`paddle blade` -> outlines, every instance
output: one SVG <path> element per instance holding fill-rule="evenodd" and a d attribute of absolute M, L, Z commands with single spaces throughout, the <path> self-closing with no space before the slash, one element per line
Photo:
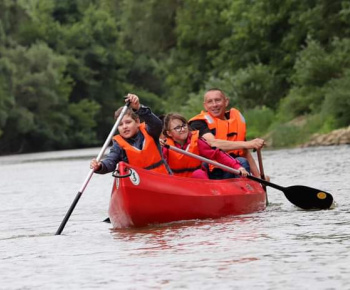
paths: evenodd
<path fill-rule="evenodd" d="M 331 194 L 317 189 L 305 186 L 301 186 L 297 185 L 298 186 L 294 186 L 286 187 L 283 191 L 287 199 L 292 203 L 297 206 L 303 209 L 328 209 L 332 206 L 333 202 L 333 198 Z"/>

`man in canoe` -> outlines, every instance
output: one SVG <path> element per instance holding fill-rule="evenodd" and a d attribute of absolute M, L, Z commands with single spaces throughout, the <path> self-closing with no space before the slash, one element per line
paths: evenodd
<path fill-rule="evenodd" d="M 168 113 L 163 120 L 163 134 L 166 138 L 165 144 L 176 147 L 185 151 L 191 153 L 216 161 L 222 164 L 238 170 L 242 176 L 247 176 L 248 173 L 237 160 L 219 149 L 214 149 L 205 141 L 199 137 L 199 131 L 190 131 L 187 121 L 183 116 L 177 113 Z M 201 161 L 192 157 L 174 151 L 165 146 L 163 149 L 163 154 L 174 175 L 178 176 L 208 179 L 207 169 L 203 168 Z"/>
<path fill-rule="evenodd" d="M 229 111 L 225 111 L 229 104 L 229 100 L 222 90 L 214 88 L 207 91 L 204 96 L 204 101 L 203 103 L 205 111 L 203 111 L 189 120 L 189 123 L 192 128 L 199 131 L 200 137 L 204 138 L 209 144 L 210 146 L 215 147 L 227 152 L 232 156 L 239 160 L 242 165 L 255 176 L 260 178 L 260 173 L 250 152 L 249 149 L 261 149 L 264 145 L 264 140 L 259 138 L 248 141 L 246 141 L 246 126 L 244 116 L 236 109 L 232 107 Z M 231 173 L 225 172 L 218 168 L 214 168 L 210 166 L 210 170 L 209 175 L 211 179 L 219 179 L 232 177 Z"/>
<path fill-rule="evenodd" d="M 119 135 L 113 136 L 113 144 L 109 153 L 103 161 L 91 160 L 90 167 L 95 173 L 102 174 L 114 171 L 118 162 L 123 161 L 136 166 L 161 173 L 168 174 L 168 166 L 165 162 L 161 153 L 159 139 L 162 129 L 162 122 L 157 116 L 152 113 L 151 109 L 140 104 L 138 96 L 133 94 L 128 94 L 125 101 L 130 103 L 130 107 L 127 109 L 118 126 Z M 115 113 L 115 119 L 118 119 L 124 107 L 120 107 Z M 144 122 L 139 121 L 141 116 Z"/>

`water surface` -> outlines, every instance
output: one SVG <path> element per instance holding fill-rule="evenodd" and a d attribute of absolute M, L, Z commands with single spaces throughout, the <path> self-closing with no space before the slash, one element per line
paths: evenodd
<path fill-rule="evenodd" d="M 112 184 L 112 175 L 93 176 L 60 237 L 54 235 L 69 207 L 89 172 L 89 160 L 98 154 L 100 148 L 7 156 L 0 157 L 0 289 L 350 289 L 350 220 L 349 216 L 350 174 L 350 146 L 340 146 L 268 151 L 263 152 L 265 174 L 271 175 L 271 181 L 283 186 L 304 185 L 331 192 L 338 204 L 335 209 L 322 211 L 303 211 L 290 204 L 281 191 L 268 188 L 270 203 L 266 211 L 237 217 L 226 217 L 214 220 L 180 222 L 137 229 L 112 230 L 110 224 L 102 222 L 107 216 L 108 207 Z"/>

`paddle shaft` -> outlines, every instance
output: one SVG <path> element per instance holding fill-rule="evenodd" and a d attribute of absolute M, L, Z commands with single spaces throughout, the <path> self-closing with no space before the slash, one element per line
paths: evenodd
<path fill-rule="evenodd" d="M 261 177 L 261 179 L 266 180 L 265 176 L 264 171 L 262 160 L 261 149 L 258 149 L 257 152 L 258 161 L 259 165 L 259 169 Z M 267 186 L 263 185 L 264 190 L 266 191 L 266 187 Z"/>
<path fill-rule="evenodd" d="M 66 214 L 59 227 L 55 235 L 60 235 L 69 219 L 78 202 L 89 182 L 95 170 L 91 169 L 88 174 L 85 180 L 77 194 L 74 200 Z M 130 103 L 129 102 L 123 107 L 122 111 L 119 116 L 115 123 L 106 140 L 97 157 L 96 158 L 97 162 L 99 162 L 104 154 L 105 151 L 109 145 L 115 132 L 121 121 Z"/>
<path fill-rule="evenodd" d="M 261 149 L 258 149 L 257 152 L 258 161 L 259 165 L 259 169 L 261 177 L 261 179 L 266 180 L 264 172 L 264 169 L 262 159 Z M 266 205 L 268 205 L 269 204 L 268 199 L 267 190 L 266 185 L 262 185 L 263 188 L 266 194 Z"/>
<path fill-rule="evenodd" d="M 174 146 L 169 145 L 165 144 L 164 147 L 185 155 L 192 157 L 201 161 L 215 166 L 231 173 L 233 173 L 237 175 L 241 175 L 240 171 L 227 166 L 217 162 L 192 153 L 178 148 Z M 256 177 L 249 174 L 246 178 L 253 180 L 265 185 L 278 189 L 282 191 L 286 188 L 273 183 L 267 181 Z"/>
<path fill-rule="evenodd" d="M 288 200 L 293 204 L 303 209 L 328 209 L 332 207 L 333 203 L 333 198 L 331 194 L 317 189 L 304 186 L 297 186 L 283 187 L 278 185 L 256 177 L 249 174 L 246 178 L 250 179 L 254 181 L 258 182 L 263 185 L 270 186 L 283 192 Z M 166 148 L 173 150 L 177 152 L 197 159 L 203 162 L 210 164 L 227 171 L 235 174 L 240 175 L 240 171 L 234 169 L 211 160 L 169 145 L 165 145 Z"/>

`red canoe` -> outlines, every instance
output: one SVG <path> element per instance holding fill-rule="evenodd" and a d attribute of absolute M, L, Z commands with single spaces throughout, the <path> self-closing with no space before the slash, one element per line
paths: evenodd
<path fill-rule="evenodd" d="M 224 180 L 206 180 L 171 176 L 157 173 L 146 170 L 121 162 L 120 161 L 118 171 L 120 176 L 131 174 L 130 176 L 115 178 L 109 208 L 109 216 L 114 228 L 139 227 L 146 226 L 150 224 L 165 223 L 174 221 L 196 219 L 217 218 L 229 215 L 240 215 L 264 210 L 266 206 L 266 196 L 265 192 L 259 183 L 245 178 L 240 178 Z"/>

